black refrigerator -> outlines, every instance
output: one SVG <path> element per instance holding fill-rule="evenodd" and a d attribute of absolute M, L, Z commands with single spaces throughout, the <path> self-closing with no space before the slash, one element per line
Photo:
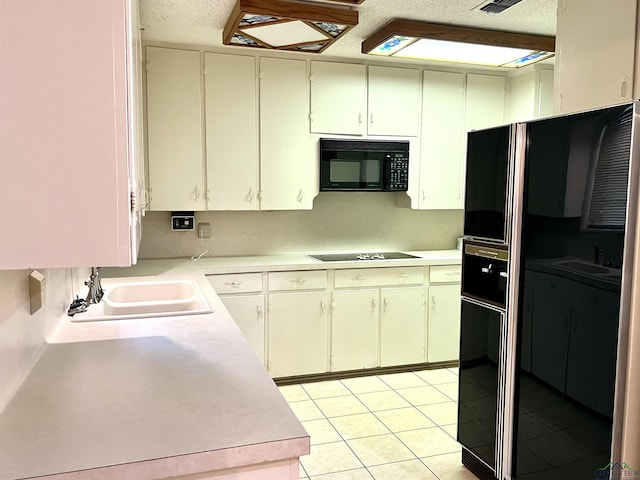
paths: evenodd
<path fill-rule="evenodd" d="M 624 395 L 629 307 L 638 194 L 637 131 L 640 112 L 637 101 L 607 108 L 470 132 L 468 139 L 463 255 L 458 439 L 462 445 L 462 462 L 480 478 L 531 480 L 614 479 L 631 473 L 620 455 L 621 404 Z"/>

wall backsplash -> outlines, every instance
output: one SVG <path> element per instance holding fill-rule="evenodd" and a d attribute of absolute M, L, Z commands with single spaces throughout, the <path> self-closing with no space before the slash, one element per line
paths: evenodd
<path fill-rule="evenodd" d="M 270 254 L 291 252 L 352 251 L 435 250 L 456 248 L 456 238 L 462 234 L 463 210 L 422 211 L 396 207 L 396 194 L 367 192 L 323 192 L 315 199 L 313 211 L 196 212 L 196 222 L 210 222 L 212 237 L 207 240 L 198 239 L 195 231 L 177 232 L 170 230 L 170 212 L 148 212 L 144 219 L 140 258 L 164 258 L 197 256 L 207 249 L 209 256 L 237 256 Z"/>
<path fill-rule="evenodd" d="M 32 316 L 30 312 L 30 298 L 28 284 L 29 270 L 16 270 L 0 271 L 0 412 L 16 390 L 43 350 L 47 333 L 57 325 L 64 314 L 74 293 L 78 293 L 84 269 L 49 269 L 40 271 L 46 276 L 46 302 L 40 310 Z"/>

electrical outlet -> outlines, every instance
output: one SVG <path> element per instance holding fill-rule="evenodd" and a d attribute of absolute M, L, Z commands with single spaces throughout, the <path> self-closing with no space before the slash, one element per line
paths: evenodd
<path fill-rule="evenodd" d="M 198 228 L 198 238 L 200 238 L 207 239 L 211 237 L 210 223 L 208 222 L 200 222 L 197 224 Z"/>

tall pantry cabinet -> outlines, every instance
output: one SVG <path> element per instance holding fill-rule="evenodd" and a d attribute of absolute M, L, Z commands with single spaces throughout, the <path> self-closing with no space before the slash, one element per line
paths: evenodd
<path fill-rule="evenodd" d="M 130 0 L 68 0 L 64 2 L 4 0 L 0 3 L 0 159 L 0 269 L 47 268 L 86 266 L 128 266 L 137 259 L 137 244 L 132 230 L 143 203 L 138 194 L 142 189 L 135 176 L 139 171 L 137 164 L 141 157 L 138 99 L 140 47 L 137 2 Z"/>

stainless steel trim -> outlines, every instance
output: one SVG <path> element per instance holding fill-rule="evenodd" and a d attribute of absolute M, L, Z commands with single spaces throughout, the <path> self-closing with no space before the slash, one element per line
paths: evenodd
<path fill-rule="evenodd" d="M 625 426 L 625 409 L 636 410 L 638 399 L 627 398 L 627 392 L 634 389 L 628 389 L 627 381 L 629 363 L 631 359 L 629 336 L 632 324 L 639 322 L 640 318 L 631 318 L 638 307 L 634 297 L 634 270 L 636 259 L 635 247 L 637 238 L 640 233 L 637 220 L 638 208 L 640 165 L 638 158 L 640 154 L 640 101 L 633 102 L 634 111 L 632 123 L 632 140 L 630 156 L 629 175 L 622 275 L 616 374 L 612 435 L 611 462 L 634 461 L 630 459 L 622 458 L 625 448 L 638 449 L 640 445 L 628 446 L 623 442 L 632 440 L 625 438 L 625 431 L 634 432 L 635 441 L 640 443 L 640 436 L 635 425 Z"/>
<path fill-rule="evenodd" d="M 502 391 L 503 419 L 501 424 L 502 428 L 498 448 L 502 448 L 501 462 L 496 464 L 496 477 L 505 480 L 512 479 L 512 455 L 514 442 L 513 435 L 515 408 L 515 378 L 517 369 L 516 360 L 518 325 L 521 241 L 524 194 L 524 178 L 526 147 L 526 125 L 521 123 L 515 126 L 516 133 L 515 150 L 513 161 L 512 182 L 513 180 L 511 219 L 510 231 L 511 235 L 511 243 L 509 247 L 509 257 L 507 281 L 506 316 L 503 341 L 504 351 L 502 377 L 503 375 Z"/>
<path fill-rule="evenodd" d="M 514 179 L 515 163 L 514 161 L 517 149 L 516 147 L 517 131 L 517 124 L 510 125 L 509 137 L 509 153 L 507 167 L 507 180 L 505 200 L 505 211 L 504 240 L 507 245 L 509 245 L 512 237 L 511 227 L 513 212 Z"/>
<path fill-rule="evenodd" d="M 484 302 L 475 298 L 467 296 L 463 294 L 461 296 L 461 300 L 474 304 L 478 306 L 490 309 L 502 314 L 506 314 L 506 309 L 492 304 L 490 303 Z"/>

